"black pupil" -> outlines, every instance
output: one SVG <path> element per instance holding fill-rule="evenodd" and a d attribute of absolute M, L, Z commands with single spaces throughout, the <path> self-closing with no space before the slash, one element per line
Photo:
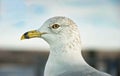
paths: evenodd
<path fill-rule="evenodd" d="M 57 24 L 55 24 L 51 27 L 55 29 L 59 27 L 59 25 Z"/>

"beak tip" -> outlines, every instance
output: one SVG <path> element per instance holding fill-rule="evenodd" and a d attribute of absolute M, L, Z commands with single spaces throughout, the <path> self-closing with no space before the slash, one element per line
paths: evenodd
<path fill-rule="evenodd" d="M 25 38 L 23 35 L 20 39 L 20 40 L 24 40 Z"/>

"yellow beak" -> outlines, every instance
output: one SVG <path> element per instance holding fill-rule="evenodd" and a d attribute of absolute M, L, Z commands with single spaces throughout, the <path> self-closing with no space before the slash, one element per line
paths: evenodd
<path fill-rule="evenodd" d="M 41 37 L 42 34 L 47 34 L 45 33 L 46 32 L 42 33 L 36 30 L 31 30 L 33 31 L 29 31 L 25 33 L 21 36 L 21 40 L 33 38 L 36 38 Z"/>

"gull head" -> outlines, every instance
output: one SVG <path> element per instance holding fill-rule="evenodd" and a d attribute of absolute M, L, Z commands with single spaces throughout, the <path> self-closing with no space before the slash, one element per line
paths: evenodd
<path fill-rule="evenodd" d="M 79 39 L 79 32 L 78 28 L 74 22 L 70 19 L 66 17 L 58 16 L 57 17 L 53 17 L 44 22 L 43 24 L 39 29 L 30 31 L 27 32 L 22 35 L 21 40 L 25 39 L 36 38 L 41 38 L 48 42 L 48 44 L 53 45 L 61 44 L 62 45 L 64 43 L 66 43 L 72 40 L 73 42 L 73 40 L 77 40 L 78 43 Z"/>

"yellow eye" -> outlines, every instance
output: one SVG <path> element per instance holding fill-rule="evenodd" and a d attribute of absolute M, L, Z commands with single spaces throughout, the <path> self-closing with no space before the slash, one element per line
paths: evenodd
<path fill-rule="evenodd" d="M 54 29 L 56 29 L 60 27 L 60 25 L 58 24 L 53 24 L 52 27 Z"/>

